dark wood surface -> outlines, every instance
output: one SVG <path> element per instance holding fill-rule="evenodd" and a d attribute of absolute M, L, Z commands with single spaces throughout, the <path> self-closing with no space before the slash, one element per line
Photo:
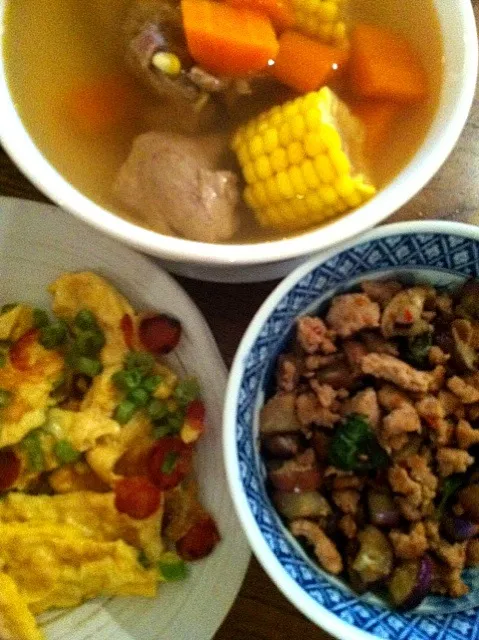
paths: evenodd
<path fill-rule="evenodd" d="M 446 218 L 479 224 L 479 95 L 476 99 L 464 131 L 455 149 L 436 177 L 410 202 L 389 220 L 411 220 L 422 218 Z M 289 640 L 294 639 L 327 640 L 329 636 L 305 619 L 282 595 L 265 574 L 257 561 L 253 559 L 236 602 L 216 635 L 214 640 Z M 275 282 L 240 285 L 215 284 L 177 278 L 200 308 L 213 331 L 227 365 L 230 365 L 241 337 L 257 309 L 276 284 Z M 19 197 L 48 202 L 46 198 L 18 171 L 0 147 L 0 195 Z M 477 19 L 479 16 L 479 0 L 473 0 Z"/>

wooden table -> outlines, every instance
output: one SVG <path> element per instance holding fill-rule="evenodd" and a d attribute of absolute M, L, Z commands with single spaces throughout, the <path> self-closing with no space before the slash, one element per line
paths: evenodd
<path fill-rule="evenodd" d="M 391 218 L 390 221 L 411 220 L 422 218 L 446 218 L 479 224 L 479 97 L 478 93 L 466 127 L 455 149 L 442 169 L 423 191 Z M 289 640 L 293 638 L 312 640 L 327 640 L 329 636 L 305 619 L 280 593 L 263 571 L 257 561 L 253 559 L 236 602 L 214 640 Z M 213 284 L 178 278 L 180 282 L 200 308 L 213 331 L 226 363 L 230 365 L 241 337 L 256 310 L 277 283 L 273 282 L 243 285 Z M 0 195 L 19 197 L 48 202 L 46 198 L 18 171 L 0 147 Z M 479 24 L 479 0 L 472 0 L 476 15 Z"/>

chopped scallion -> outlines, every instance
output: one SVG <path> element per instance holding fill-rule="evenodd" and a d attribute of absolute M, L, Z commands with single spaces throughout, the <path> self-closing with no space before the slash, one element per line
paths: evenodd
<path fill-rule="evenodd" d="M 158 569 L 162 578 L 166 581 L 175 581 L 185 579 L 188 574 L 188 569 L 186 564 L 175 552 L 165 552 L 162 556 L 158 563 Z"/>
<path fill-rule="evenodd" d="M 168 410 L 166 402 L 159 399 L 154 398 L 150 402 L 148 406 L 147 413 L 151 420 L 158 420 L 164 417 L 168 412 Z"/>
<path fill-rule="evenodd" d="M 142 384 L 142 377 L 141 373 L 137 370 L 122 370 L 114 373 L 112 377 L 112 382 L 119 390 L 127 392 L 137 388 Z"/>
<path fill-rule="evenodd" d="M 29 470 L 36 472 L 40 472 L 44 470 L 45 466 L 44 454 L 43 451 L 41 438 L 39 430 L 37 429 L 26 435 L 21 442 L 22 447 L 26 453 L 27 457 Z"/>
<path fill-rule="evenodd" d="M 126 355 L 124 365 L 126 370 L 138 370 L 144 376 L 148 376 L 151 372 L 154 366 L 155 362 L 154 358 L 151 354 L 144 352 L 139 352 L 131 351 Z"/>
<path fill-rule="evenodd" d="M 98 324 L 96 319 L 93 313 L 88 309 L 81 309 L 77 314 L 74 320 L 74 325 L 79 329 L 87 331 L 88 330 L 93 330 L 98 328 Z"/>
<path fill-rule="evenodd" d="M 4 408 L 9 405 L 12 397 L 12 393 L 9 391 L 5 389 L 0 389 L 0 408 Z"/>
<path fill-rule="evenodd" d="M 174 470 L 179 454 L 174 451 L 169 451 L 166 455 L 161 467 L 161 471 L 166 474 L 170 474 Z"/>
<path fill-rule="evenodd" d="M 199 397 L 200 393 L 200 387 L 198 382 L 196 378 L 185 378 L 178 383 L 174 391 L 174 396 L 177 401 L 180 405 L 185 406 L 191 402 Z"/>
<path fill-rule="evenodd" d="M 132 402 L 128 400 L 123 400 L 116 408 L 114 414 L 114 418 L 118 423 L 122 425 L 127 423 L 133 416 L 137 409 L 137 406 Z"/>
<path fill-rule="evenodd" d="M 55 349 L 64 343 L 68 335 L 68 327 L 65 321 L 61 320 L 57 320 L 48 325 L 41 328 L 40 332 L 39 343 L 47 349 Z"/>
<path fill-rule="evenodd" d="M 148 403 L 149 398 L 149 394 L 142 388 L 138 387 L 130 391 L 127 396 L 126 399 L 134 403 L 136 407 L 145 407 Z"/>
<path fill-rule="evenodd" d="M 50 322 L 49 316 L 45 310 L 38 308 L 33 308 L 33 322 L 35 327 L 38 328 L 46 327 Z"/>
<path fill-rule="evenodd" d="M 68 440 L 60 440 L 55 443 L 54 448 L 54 452 L 60 463 L 65 464 L 69 464 L 77 461 L 80 457 L 81 453 L 74 448 Z"/>

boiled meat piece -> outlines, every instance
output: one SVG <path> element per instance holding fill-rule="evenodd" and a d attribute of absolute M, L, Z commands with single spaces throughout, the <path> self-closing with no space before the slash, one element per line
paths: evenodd
<path fill-rule="evenodd" d="M 138 213 L 151 227 L 166 234 L 171 230 L 188 239 L 205 242 L 216 242 L 230 239 L 240 225 L 237 207 L 239 196 L 237 177 L 232 171 L 216 170 L 221 153 L 224 148 L 218 136 L 188 137 L 173 133 L 161 132 L 150 132 L 140 135 L 135 139 L 129 156 L 121 168 L 114 184 L 114 194 L 122 204 Z"/>

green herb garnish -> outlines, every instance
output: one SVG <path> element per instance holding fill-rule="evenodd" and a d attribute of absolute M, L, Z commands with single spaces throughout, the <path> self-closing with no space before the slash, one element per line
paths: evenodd
<path fill-rule="evenodd" d="M 88 309 L 82 309 L 76 314 L 74 321 L 74 325 L 79 329 L 85 331 L 91 330 L 98 329 L 98 324 L 94 314 Z"/>
<path fill-rule="evenodd" d="M 49 316 L 45 310 L 38 308 L 33 308 L 33 321 L 35 328 L 40 328 L 48 326 L 50 322 Z"/>
<path fill-rule="evenodd" d="M 139 352 L 131 351 L 126 355 L 124 363 L 124 368 L 127 370 L 137 370 L 144 376 L 148 376 L 152 371 L 154 367 L 155 363 L 154 357 L 150 354 L 145 352 Z"/>
<path fill-rule="evenodd" d="M 36 429 L 25 436 L 21 442 L 21 446 L 24 450 L 27 456 L 29 470 L 36 472 L 40 472 L 44 470 L 45 466 L 45 462 L 40 431 L 40 429 Z"/>
<path fill-rule="evenodd" d="M 344 470 L 369 471 L 385 467 L 389 463 L 389 458 L 378 442 L 376 436 L 364 416 L 357 414 L 350 414 L 347 418 L 345 423 L 336 429 L 329 450 L 329 461 L 336 467 Z"/>
<path fill-rule="evenodd" d="M 429 351 L 432 345 L 432 335 L 430 332 L 426 332 L 409 338 L 407 343 L 407 347 L 404 355 L 407 362 L 416 368 L 423 369 L 429 365 L 428 356 Z"/>
<path fill-rule="evenodd" d="M 166 454 L 165 458 L 161 467 L 161 471 L 166 474 L 170 474 L 174 470 L 179 454 L 173 451 L 171 451 Z"/>
<path fill-rule="evenodd" d="M 54 448 L 54 452 L 60 463 L 65 464 L 70 464 L 77 461 L 80 457 L 81 453 L 74 448 L 68 440 L 60 440 L 55 443 Z"/>
<path fill-rule="evenodd" d="M 200 387 L 198 382 L 196 378 L 192 377 L 190 378 L 186 378 L 180 381 L 177 385 L 174 391 L 174 396 L 178 403 L 182 406 L 187 406 L 191 402 L 199 397 L 200 393 Z"/>
<path fill-rule="evenodd" d="M 158 563 L 158 570 L 162 578 L 166 581 L 178 581 L 186 578 L 188 574 L 188 569 L 186 564 L 175 552 L 167 552 L 162 555 L 160 560 Z"/>
<path fill-rule="evenodd" d="M 5 389 L 0 388 L 0 409 L 7 407 L 10 403 L 11 402 L 12 394 L 11 392 Z"/>
<path fill-rule="evenodd" d="M 64 343 L 68 336 L 68 324 L 63 320 L 56 320 L 50 324 L 41 328 L 39 340 L 40 344 L 47 349 L 55 349 Z"/>

